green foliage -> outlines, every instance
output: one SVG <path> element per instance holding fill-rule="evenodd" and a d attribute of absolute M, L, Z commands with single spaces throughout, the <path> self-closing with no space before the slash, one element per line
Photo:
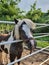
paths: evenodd
<path fill-rule="evenodd" d="M 41 8 L 36 9 L 36 2 L 37 2 L 36 0 L 32 6 L 31 4 L 31 7 L 30 11 L 27 12 L 26 17 L 27 18 L 28 18 L 37 23 L 49 23 L 49 11 L 48 9 L 47 13 L 42 12 L 41 9 Z M 36 29 L 35 32 L 49 32 L 49 25 L 48 27 L 40 28 L 41 29 Z"/>
<path fill-rule="evenodd" d="M 11 21 L 9 20 L 13 21 L 15 19 L 13 18 L 20 19 L 21 19 L 25 17 L 25 15 L 24 17 L 22 13 L 24 13 L 24 11 L 21 11 L 19 7 L 18 9 L 18 5 L 17 7 L 18 3 L 22 0 L 1 0 L 0 3 L 0 20 L 6 20 Z M 0 24 L 0 28 L 1 30 L 8 29 L 6 30 L 11 30 L 12 25 L 10 26 L 11 25 L 7 25 L 7 28 L 5 24 Z M 5 29 L 5 27 L 6 27 L 6 28 Z"/>
<path fill-rule="evenodd" d="M 24 15 L 22 14 L 26 12 L 20 10 L 20 8 L 18 8 L 17 4 L 18 6 L 18 3 L 22 0 L 1 0 L 0 3 L 0 20 L 6 20 L 11 21 L 9 20 L 13 21 L 15 17 L 16 18 L 19 19 L 28 18 L 35 22 L 42 23 L 49 23 L 49 11 L 48 9 L 47 13 L 42 12 L 41 9 L 41 8 L 36 9 L 36 5 L 37 1 L 36 0 L 32 6 L 31 4 L 31 8 L 30 11 L 27 12 L 26 15 Z M 48 27 L 40 28 L 41 29 L 36 29 L 35 32 L 49 32 L 49 25 Z M 4 29 L 4 25 L 1 25 L 0 23 L 0 30 L 1 28 Z M 6 26 L 6 25 L 5 24 L 5 26 Z M 3 26 L 3 27 L 2 28 L 2 26 Z M 10 30 L 10 27 L 9 28 Z"/>
<path fill-rule="evenodd" d="M 26 17 L 27 18 L 28 18 L 35 22 L 42 23 L 49 23 L 49 9 L 47 13 L 42 12 L 41 9 L 41 8 L 36 9 L 36 2 L 37 2 L 36 0 L 32 6 L 31 4 L 31 8 L 30 11 L 27 12 Z"/>
<path fill-rule="evenodd" d="M 42 40 L 46 41 L 49 41 L 49 36 L 45 36 L 45 37 L 38 38 L 37 40 L 39 40 L 44 41 Z"/>
<path fill-rule="evenodd" d="M 23 12 L 24 11 L 20 11 L 20 10 L 17 5 L 19 5 L 17 4 L 21 1 L 19 0 L 1 0 L 0 5 L 0 20 L 14 20 L 14 18 L 18 18 L 16 19 L 21 18 L 21 16 L 24 16 L 22 14 Z M 20 17 L 19 15 L 20 14 Z M 21 13 L 21 12 L 22 12 L 22 13 Z"/>

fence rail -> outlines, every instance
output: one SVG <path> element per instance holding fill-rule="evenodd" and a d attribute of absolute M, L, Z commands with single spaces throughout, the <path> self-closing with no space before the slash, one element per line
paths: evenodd
<path fill-rule="evenodd" d="M 14 41 L 13 41 L 1 42 L 0 45 L 9 44 L 15 43 L 16 41 L 16 43 L 19 42 L 23 42 L 23 40 L 16 40 Z M 39 38 L 47 36 L 49 36 L 49 35 L 44 35 L 40 36 L 33 37 L 35 38 Z"/>
<path fill-rule="evenodd" d="M 9 21 L 0 21 L 0 23 L 9 24 L 15 24 L 14 20 L 13 22 Z"/>
<path fill-rule="evenodd" d="M 12 24 L 15 24 L 14 20 L 13 22 L 11 21 L 0 21 L 0 23 Z M 49 26 L 49 24 L 41 23 L 34 23 L 37 25 L 41 25 L 44 26 L 42 25 L 46 26 L 44 25 Z"/>
<path fill-rule="evenodd" d="M 45 25 L 47 26 L 41 26 L 34 28 L 36 29 L 43 28 L 49 26 L 49 25 Z"/>
<path fill-rule="evenodd" d="M 45 25 L 43 26 L 48 25 L 49 27 L 49 24 L 41 23 L 36 23 L 36 25 L 43 25 L 41 26 Z"/>
<path fill-rule="evenodd" d="M 34 24 L 41 26 L 39 27 L 34 28 L 37 29 L 49 26 L 49 24 L 46 24 L 42 23 L 44 24 L 40 23 L 36 23 Z M 0 23 L 7 24 L 15 24 L 14 20 L 13 22 L 9 21 L 0 21 Z"/>
<path fill-rule="evenodd" d="M 47 59 L 43 62 L 39 65 L 42 65 L 49 60 L 49 58 Z"/>
<path fill-rule="evenodd" d="M 34 34 L 32 35 L 44 35 L 49 34 L 49 33 L 36 33 Z"/>

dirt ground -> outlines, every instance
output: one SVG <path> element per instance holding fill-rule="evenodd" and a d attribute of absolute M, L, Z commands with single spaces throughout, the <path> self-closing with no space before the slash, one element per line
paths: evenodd
<path fill-rule="evenodd" d="M 20 62 L 22 63 L 19 65 L 40 65 L 40 63 L 47 59 L 48 57 L 49 59 L 49 55 L 48 55 L 41 53 L 39 53 L 26 59 Z M 22 56 L 23 57 L 29 54 L 29 51 L 24 49 Z M 4 53 L 1 54 L 0 52 L 0 61 L 1 63 L 1 56 L 3 56 L 6 54 Z M 47 61 L 47 62 L 42 65 L 49 65 L 49 61 Z M 6 57 L 2 57 L 3 58 L 7 57 L 5 56 Z M 15 65 L 17 65 L 16 63 Z M 2 55 L 2 54 L 3 54 L 4 55 Z M 7 61 L 7 58 L 6 59 Z M 0 65 L 1 65 L 2 64 L 0 64 Z"/>
<path fill-rule="evenodd" d="M 49 55 L 43 54 L 44 53 L 39 53 L 26 59 L 22 61 L 21 60 L 21 65 L 40 65 L 40 63 L 41 63 L 48 58 L 49 58 Z M 25 56 L 29 54 L 29 51 L 28 50 L 24 50 L 23 55 L 21 56 Z M 48 61 L 44 64 L 42 65 L 49 65 L 49 61 Z"/>

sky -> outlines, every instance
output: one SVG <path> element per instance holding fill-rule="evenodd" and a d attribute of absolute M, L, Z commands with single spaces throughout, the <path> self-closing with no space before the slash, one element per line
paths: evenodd
<path fill-rule="evenodd" d="M 26 11 L 27 13 L 30 9 L 30 5 L 34 5 L 33 4 L 36 0 L 21 0 L 21 1 L 18 5 L 18 7 L 22 10 Z M 40 9 L 44 12 L 48 12 L 47 11 L 49 8 L 49 0 L 37 0 L 36 9 L 37 8 L 42 8 Z"/>

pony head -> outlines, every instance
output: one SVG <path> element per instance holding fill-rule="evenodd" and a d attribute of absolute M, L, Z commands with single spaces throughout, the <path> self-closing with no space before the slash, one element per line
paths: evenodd
<path fill-rule="evenodd" d="M 15 35 L 18 40 L 19 38 L 19 28 L 24 21 L 25 21 L 25 22 L 28 26 L 30 29 L 34 30 L 36 27 L 35 23 L 29 19 L 24 19 L 20 20 L 14 19 L 15 23 Z"/>
<path fill-rule="evenodd" d="M 16 39 L 22 39 L 24 41 L 27 39 L 33 38 L 30 28 L 31 29 L 33 29 L 31 30 L 35 29 L 35 25 L 36 27 L 35 23 L 34 23 L 29 19 L 21 19 L 23 20 L 18 20 L 16 25 L 15 23 L 15 33 Z M 35 48 L 35 45 L 37 44 L 35 44 L 33 39 L 32 40 L 28 40 L 26 43 L 28 44 L 28 49 L 29 47 L 31 51 L 32 48 Z"/>

